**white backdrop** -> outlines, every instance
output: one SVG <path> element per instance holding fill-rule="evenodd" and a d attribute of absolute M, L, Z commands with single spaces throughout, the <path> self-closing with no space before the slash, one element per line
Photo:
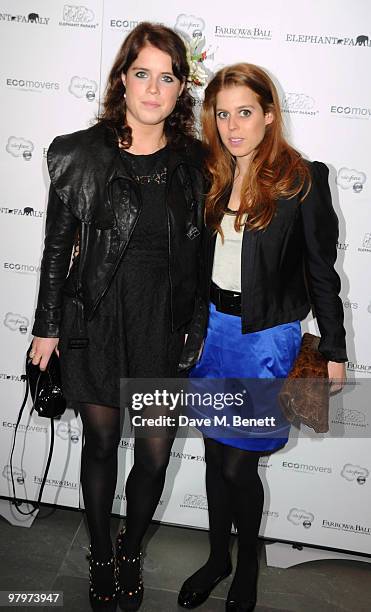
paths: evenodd
<path fill-rule="evenodd" d="M 267 0 L 248 9 L 245 2 L 236 0 L 232 11 L 226 11 L 223 3 L 174 0 L 171 4 L 114 0 L 85 0 L 83 5 L 64 4 L 63 0 L 12 0 L 2 1 L 0 19 L 2 61 L 0 87 L 2 103 L 0 160 L 2 173 L 0 263 L 1 296 L 0 357 L 0 495 L 10 495 L 9 453 L 17 412 L 23 396 L 23 356 L 31 338 L 30 333 L 37 292 L 48 181 L 45 160 L 46 150 L 54 136 L 87 127 L 96 113 L 112 60 L 125 35 L 144 18 L 176 27 L 190 40 L 198 39 L 207 56 L 204 65 L 210 73 L 229 62 L 248 61 L 264 66 L 274 78 L 280 92 L 288 134 L 292 143 L 310 159 L 323 160 L 329 167 L 334 204 L 340 220 L 337 268 L 342 277 L 342 295 L 348 339 L 348 376 L 362 378 L 366 386 L 371 374 L 369 269 L 371 257 L 370 183 L 371 87 L 369 76 L 371 64 L 371 4 L 366 0 L 336 0 L 299 2 L 292 0 Z M 266 496 L 261 536 L 371 554 L 370 489 L 370 421 L 368 403 L 347 393 L 332 402 L 330 435 L 311 438 L 305 427 L 284 449 L 259 463 Z M 207 510 L 204 483 L 204 463 L 201 439 L 194 436 L 175 443 L 165 488 L 155 518 L 171 523 L 207 527 Z M 43 500 L 67 506 L 79 506 L 79 463 L 81 448 L 81 423 L 69 410 L 56 428 L 56 448 Z M 36 497 L 50 438 L 44 420 L 29 417 L 27 411 L 17 443 L 15 460 L 18 496 Z M 132 440 L 123 437 L 120 449 L 120 471 L 113 511 L 124 513 L 123 482 L 132 462 Z M 303 325 L 316 329 L 311 318 Z M 202 87 L 194 93 L 201 101 Z M 341 439 L 332 438 L 336 431 Z"/>

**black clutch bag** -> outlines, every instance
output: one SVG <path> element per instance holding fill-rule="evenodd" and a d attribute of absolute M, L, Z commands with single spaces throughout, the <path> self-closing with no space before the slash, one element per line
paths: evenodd
<path fill-rule="evenodd" d="M 28 356 L 31 346 L 27 352 L 26 373 L 34 409 L 40 417 L 57 418 L 64 414 L 66 407 L 66 401 L 63 396 L 61 386 L 61 379 L 59 359 L 55 352 L 51 354 L 46 370 L 42 372 L 38 365 L 33 365 L 31 360 Z"/>

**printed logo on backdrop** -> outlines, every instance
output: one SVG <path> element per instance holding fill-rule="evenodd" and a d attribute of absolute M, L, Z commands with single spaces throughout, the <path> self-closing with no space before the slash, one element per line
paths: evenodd
<path fill-rule="evenodd" d="M 15 482 L 19 484 L 24 484 L 25 481 L 27 476 L 26 472 L 22 469 L 17 467 L 18 466 L 13 465 L 13 474 Z M 2 472 L 2 476 L 10 482 L 11 482 L 11 468 L 9 464 L 5 465 Z"/>
<path fill-rule="evenodd" d="M 4 13 L 0 13 L 0 21 L 3 21 L 15 23 L 33 24 L 40 25 L 48 25 L 49 21 L 50 21 L 50 17 L 42 16 L 35 12 L 31 12 L 27 14 L 18 14 Z"/>
<path fill-rule="evenodd" d="M 371 253 L 371 232 L 367 232 L 369 233 L 364 234 L 362 241 L 362 247 L 359 247 L 358 250 L 360 252 L 366 252 Z"/>
<path fill-rule="evenodd" d="M 215 25 L 214 36 L 218 38 L 246 39 L 247 40 L 272 40 L 272 31 L 268 26 L 246 24 L 240 25 L 219 25 Z"/>
<path fill-rule="evenodd" d="M 6 381 L 13 382 L 23 382 L 25 378 L 24 379 L 25 375 L 23 374 L 13 374 L 4 372 L 0 372 L 0 382 Z"/>
<path fill-rule="evenodd" d="M 79 483 L 74 481 L 70 481 L 66 479 L 62 480 L 50 478 L 47 478 L 45 482 L 45 486 L 50 486 L 59 488 L 70 489 L 74 490 L 79 488 Z M 43 476 L 33 475 L 33 482 L 38 485 L 42 484 Z"/>
<path fill-rule="evenodd" d="M 347 364 L 347 370 L 360 373 L 371 374 L 371 364 L 367 364 L 351 362 L 349 361 Z"/>
<path fill-rule="evenodd" d="M 206 496 L 202 495 L 186 493 L 184 497 L 183 502 L 179 506 L 183 508 L 187 508 L 207 510 L 207 500 Z"/>
<path fill-rule="evenodd" d="M 371 39 L 367 34 L 343 35 L 341 36 L 325 34 L 309 34 L 287 33 L 285 40 L 287 42 L 303 44 L 347 46 L 365 48 L 371 46 Z"/>
<path fill-rule="evenodd" d="M 365 107 L 345 105 L 330 105 L 330 113 L 337 116 L 341 118 L 350 119 L 363 120 L 367 120 L 371 118 L 371 107 Z"/>
<path fill-rule="evenodd" d="M 73 443 L 77 443 L 81 437 L 81 432 L 80 428 L 76 426 L 72 426 L 67 422 L 62 421 L 58 423 L 56 430 L 56 435 L 63 440 L 69 440 Z"/>
<path fill-rule="evenodd" d="M 281 101 L 281 107 L 283 112 L 289 114 L 293 114 L 310 116 L 314 116 L 320 113 L 316 108 L 316 103 L 313 97 L 303 93 L 291 92 L 287 92 L 284 96 Z"/>
<path fill-rule="evenodd" d="M 267 457 L 262 457 L 260 458 L 258 463 L 258 467 L 265 469 L 268 469 L 272 467 L 272 463 L 269 456 L 265 456 Z"/>
<path fill-rule="evenodd" d="M 8 272 L 12 272 L 24 274 L 38 274 L 40 267 L 39 265 L 35 265 L 22 263 L 18 262 L 10 262 L 6 261 L 2 263 L 2 269 Z"/>
<path fill-rule="evenodd" d="M 132 439 L 121 438 L 119 445 L 119 448 L 126 450 L 134 450 L 134 440 Z"/>
<path fill-rule="evenodd" d="M 35 217 L 36 218 L 41 218 L 46 212 L 41 210 L 35 210 L 32 206 L 27 206 L 23 208 L 10 208 L 3 206 L 0 209 L 0 214 L 6 214 L 24 217 L 29 218 Z"/>
<path fill-rule="evenodd" d="M 287 461 L 282 461 L 282 469 L 287 470 L 291 470 L 303 474 L 332 474 L 332 467 L 328 466 L 309 464 L 297 462 Z"/>
<path fill-rule="evenodd" d="M 360 485 L 364 485 L 369 475 L 369 471 L 367 468 L 348 463 L 342 468 L 341 475 L 342 477 L 349 482 L 356 482 Z"/>
<path fill-rule="evenodd" d="M 46 81 L 34 79 L 26 79 L 10 77 L 6 77 L 6 86 L 14 90 L 29 92 L 36 92 L 41 93 L 45 92 L 58 91 L 60 88 L 60 83 L 56 82 Z"/>
<path fill-rule="evenodd" d="M 337 172 L 336 181 L 337 185 L 344 190 L 348 190 L 350 189 L 355 193 L 359 193 L 362 191 L 367 178 L 365 173 L 354 169 L 350 169 L 345 167 L 341 167 Z"/>
<path fill-rule="evenodd" d="M 31 432 L 42 433 L 46 434 L 48 431 L 48 427 L 39 426 L 39 425 L 30 424 L 26 425 L 21 423 L 19 423 L 18 427 L 18 431 L 21 432 L 26 433 Z M 16 427 L 16 423 L 15 422 L 11 422 L 3 421 L 1 426 L 5 429 L 13 429 L 13 431 Z"/>
<path fill-rule="evenodd" d="M 362 525 L 359 523 L 341 522 L 335 521 L 331 521 L 323 518 L 321 526 L 322 528 L 338 530 L 339 531 L 351 533 L 355 534 L 358 533 L 364 535 L 371 535 L 371 527 Z"/>
<path fill-rule="evenodd" d="M 341 242 L 337 242 L 337 244 L 336 245 L 338 250 L 340 250 L 344 251 L 348 249 L 349 245 L 349 243 Z M 343 303 L 344 305 L 344 302 Z"/>
<path fill-rule="evenodd" d="M 22 315 L 9 312 L 6 314 L 3 322 L 5 327 L 12 331 L 17 331 L 22 334 L 26 334 L 28 330 L 29 324 L 29 319 Z"/>
<path fill-rule="evenodd" d="M 111 18 L 109 22 L 111 28 L 115 28 L 125 32 L 129 32 L 137 26 L 140 22 L 137 20 L 133 20 L 125 18 Z"/>
<path fill-rule="evenodd" d="M 205 22 L 203 18 L 192 15 L 180 14 L 177 18 L 174 29 L 181 32 L 190 38 L 201 38 L 204 36 L 203 32 L 205 28 Z"/>
<path fill-rule="evenodd" d="M 201 462 L 205 463 L 205 459 L 203 455 L 195 455 L 188 453 L 184 453 L 176 451 L 171 451 L 170 456 L 175 459 L 178 459 L 182 461 L 186 460 L 189 461 Z"/>
<path fill-rule="evenodd" d="M 275 519 L 279 518 L 279 512 L 274 511 L 270 510 L 263 510 L 262 514 L 268 518 L 271 519 Z"/>
<path fill-rule="evenodd" d="M 287 516 L 287 520 L 296 526 L 300 525 L 307 529 L 311 527 L 314 520 L 314 514 L 303 509 L 291 508 Z"/>
<path fill-rule="evenodd" d="M 63 6 L 62 20 L 58 22 L 60 26 L 68 27 L 72 27 L 92 29 L 98 27 L 98 22 L 95 21 L 95 15 L 93 11 L 89 8 L 85 6 L 81 5 L 69 5 L 67 4 Z"/>
<path fill-rule="evenodd" d="M 358 309 L 358 303 L 354 302 L 350 302 L 349 300 L 346 300 L 342 301 L 344 309 L 347 310 L 354 310 Z"/>
<path fill-rule="evenodd" d="M 119 493 L 114 496 L 114 500 L 117 501 L 121 501 L 119 502 L 125 501 L 126 503 L 126 497 L 124 493 Z"/>
<path fill-rule="evenodd" d="M 120 493 L 115 494 L 114 499 L 115 501 L 122 502 L 126 502 L 126 496 L 124 492 Z M 166 500 L 167 499 L 160 499 L 158 503 L 158 506 L 163 506 Z"/>
<path fill-rule="evenodd" d="M 6 147 L 6 151 L 11 155 L 16 158 L 21 158 L 26 161 L 30 161 L 34 150 L 34 146 L 33 142 L 22 137 L 10 136 L 7 143 Z"/>
<path fill-rule="evenodd" d="M 339 424 L 357 428 L 365 428 L 368 424 L 366 421 L 366 416 L 364 412 L 359 410 L 339 407 L 337 411 L 335 416 L 331 419 L 333 424 Z"/>
<path fill-rule="evenodd" d="M 83 98 L 89 101 L 95 100 L 98 87 L 96 81 L 89 79 L 85 77 L 73 76 L 71 79 L 69 86 L 68 91 L 77 98 Z"/>

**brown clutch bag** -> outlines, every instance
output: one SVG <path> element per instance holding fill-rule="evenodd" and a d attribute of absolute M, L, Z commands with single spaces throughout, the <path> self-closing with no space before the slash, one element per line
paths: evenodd
<path fill-rule="evenodd" d="M 285 380 L 278 397 L 280 405 L 284 415 L 289 422 L 299 421 L 314 429 L 316 433 L 326 433 L 329 429 L 329 392 L 330 386 L 328 377 L 327 360 L 318 350 L 320 338 L 306 332 L 303 336 L 300 351 L 288 376 Z"/>

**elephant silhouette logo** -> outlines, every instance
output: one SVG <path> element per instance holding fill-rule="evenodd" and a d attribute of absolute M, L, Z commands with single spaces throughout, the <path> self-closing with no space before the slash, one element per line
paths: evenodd
<path fill-rule="evenodd" d="M 28 21 L 31 23 L 38 23 L 39 21 L 39 15 L 35 13 L 30 13 L 28 16 Z"/>
<path fill-rule="evenodd" d="M 363 244 L 362 246 L 369 249 L 371 248 L 371 233 L 367 233 L 364 235 Z"/>
<path fill-rule="evenodd" d="M 355 44 L 359 46 L 367 46 L 369 42 L 369 37 L 366 35 L 360 35 L 356 37 L 356 42 Z"/>
<path fill-rule="evenodd" d="M 25 207 L 23 212 L 25 212 L 23 213 L 27 216 L 33 215 L 32 214 L 34 211 L 35 210 L 31 207 Z"/>

